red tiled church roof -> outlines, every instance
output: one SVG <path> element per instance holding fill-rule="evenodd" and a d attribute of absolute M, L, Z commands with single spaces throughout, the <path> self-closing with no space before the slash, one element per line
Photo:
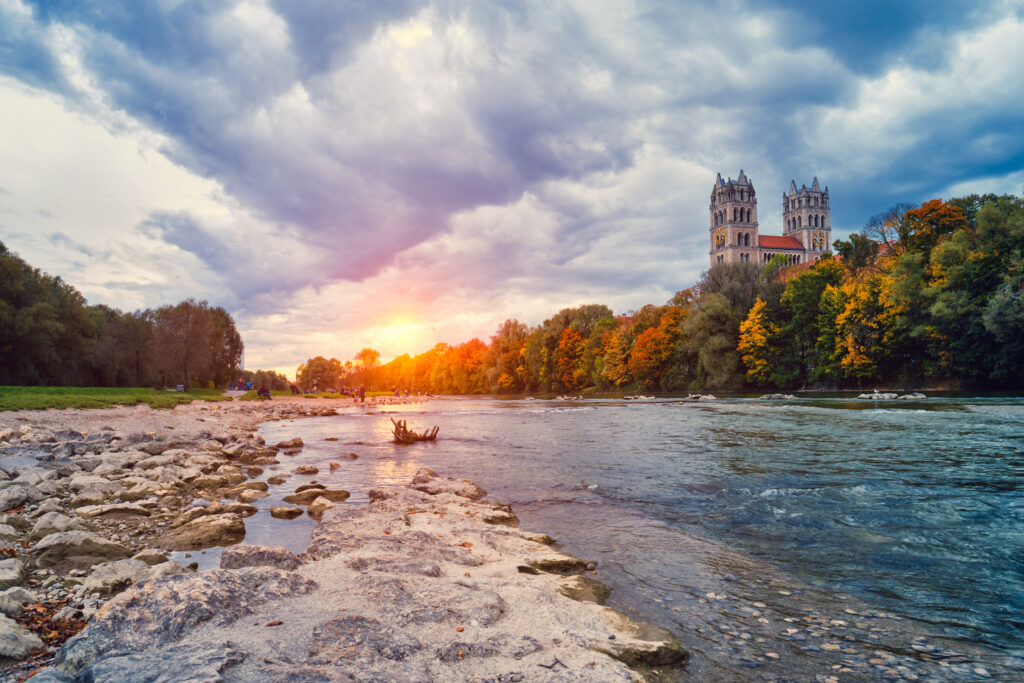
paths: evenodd
<path fill-rule="evenodd" d="M 790 236 L 781 236 L 759 235 L 759 245 L 761 248 L 782 249 L 796 250 L 803 251 L 804 247 L 802 243 L 794 237 Z"/>
<path fill-rule="evenodd" d="M 797 277 L 810 270 L 817 265 L 817 260 L 806 261 L 790 266 L 785 267 L 779 270 L 779 277 L 782 282 L 786 282 Z M 838 254 L 833 254 L 832 259 L 836 261 L 841 261 L 841 256 Z"/>

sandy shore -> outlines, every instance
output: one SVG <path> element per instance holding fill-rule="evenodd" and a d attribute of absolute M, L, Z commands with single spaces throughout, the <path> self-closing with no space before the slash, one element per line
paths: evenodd
<path fill-rule="evenodd" d="M 0 530 L 6 558 L 0 569 L 0 647 L 6 681 L 43 667 L 32 680 L 66 681 L 178 680 L 409 680 L 615 680 L 664 679 L 685 662 L 688 654 L 667 631 L 635 622 L 600 604 L 608 590 L 589 576 L 594 566 L 553 549 L 549 537 L 520 530 L 513 510 L 484 500 L 485 492 L 469 481 L 453 481 L 423 469 L 408 486 L 374 491 L 369 506 L 334 506 L 349 494 L 315 485 L 299 486 L 291 505 L 274 513 L 323 515 L 308 550 L 300 556 L 282 548 L 235 545 L 222 553 L 221 568 L 198 572 L 169 559 L 166 552 L 237 543 L 267 483 L 253 479 L 302 443 L 265 444 L 256 431 L 260 422 L 362 409 L 345 402 L 297 398 L 265 402 L 197 403 L 159 412 L 147 408 L 0 412 Z"/>

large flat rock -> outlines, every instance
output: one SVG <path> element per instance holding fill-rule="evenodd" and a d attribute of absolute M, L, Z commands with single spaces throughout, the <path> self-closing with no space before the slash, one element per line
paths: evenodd
<path fill-rule="evenodd" d="M 556 552 L 545 537 L 485 520 L 496 508 L 453 491 L 429 492 L 399 487 L 378 492 L 371 504 L 358 507 L 340 506 L 326 511 L 302 560 L 283 548 L 236 546 L 223 554 L 221 569 L 139 582 L 108 602 L 84 631 L 64 645 L 46 676 L 77 676 L 76 680 L 112 680 L 164 660 L 195 658 L 196 680 L 257 681 L 395 681 L 524 680 L 635 681 L 639 673 L 629 667 L 678 667 L 688 653 L 667 632 L 645 627 L 598 603 L 601 584 L 585 575 L 588 562 Z M 209 643 L 225 643 L 217 657 Z M 199 516 L 173 532 L 208 518 Z"/>

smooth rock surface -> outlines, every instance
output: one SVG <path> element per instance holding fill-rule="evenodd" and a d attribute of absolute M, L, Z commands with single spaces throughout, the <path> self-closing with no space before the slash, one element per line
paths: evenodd
<path fill-rule="evenodd" d="M 221 554 L 220 567 L 226 569 L 235 569 L 245 567 L 267 566 L 279 569 L 294 570 L 302 564 L 302 559 L 289 549 L 281 546 L 259 546 L 237 545 L 225 549 Z"/>
<path fill-rule="evenodd" d="M 207 514 L 160 535 L 154 542 L 161 547 L 170 550 L 197 550 L 220 545 L 227 545 L 241 541 L 245 535 L 245 527 L 240 514 L 227 513 L 229 514 Z"/>
<path fill-rule="evenodd" d="M 132 552 L 123 545 L 105 539 L 94 533 L 86 531 L 68 531 L 51 534 L 42 539 L 32 550 L 37 565 L 43 567 L 52 567 L 68 563 L 85 566 L 91 566 L 106 560 L 127 558 Z"/>

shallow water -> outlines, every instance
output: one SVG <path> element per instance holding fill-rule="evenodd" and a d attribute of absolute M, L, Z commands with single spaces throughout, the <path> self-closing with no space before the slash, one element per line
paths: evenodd
<path fill-rule="evenodd" d="M 294 476 L 258 505 L 265 509 L 311 478 L 353 492 L 349 504 L 365 504 L 370 487 L 406 484 L 419 467 L 430 467 L 442 475 L 469 478 L 489 490 L 489 499 L 511 503 L 526 527 L 557 536 L 567 551 L 602 562 L 599 574 L 615 588 L 611 604 L 663 624 L 681 615 L 701 592 L 726 580 L 744 582 L 752 572 L 776 572 L 825 595 L 839 594 L 912 621 L 928 631 L 1018 657 L 1024 646 L 1024 399 L 938 399 L 911 402 L 876 402 L 824 399 L 777 402 L 737 399 L 711 402 L 590 400 L 585 402 L 481 399 L 448 399 L 321 418 L 263 424 L 261 431 L 269 443 L 300 435 L 307 445 L 299 456 L 282 459 L 281 472 L 311 462 L 323 470 L 313 477 Z M 308 518 L 279 523 L 264 513 L 247 520 L 247 543 L 273 543 L 303 550 L 313 524 Z M 411 428 L 440 425 L 440 441 L 401 447 L 390 443 L 390 415 L 408 419 Z M 359 455 L 331 474 L 325 465 L 345 452 Z M 723 553 L 710 552 L 700 539 L 723 544 Z"/>

